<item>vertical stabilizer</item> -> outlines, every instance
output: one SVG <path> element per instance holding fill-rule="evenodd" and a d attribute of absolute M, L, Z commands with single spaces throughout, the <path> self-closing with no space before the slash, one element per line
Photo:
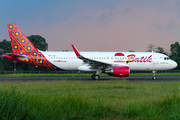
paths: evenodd
<path fill-rule="evenodd" d="M 21 55 L 24 54 L 22 53 L 26 51 L 30 52 L 34 51 L 38 52 L 38 51 L 30 41 L 23 33 L 18 27 L 15 23 L 8 23 L 7 25 L 8 31 L 10 38 L 11 43 L 13 52 Z"/>
<path fill-rule="evenodd" d="M 8 23 L 7 25 L 8 31 L 10 38 L 12 48 L 13 52 L 13 53 L 7 55 L 12 56 L 9 58 L 12 58 L 19 62 L 20 62 L 24 63 L 38 66 L 43 67 L 51 68 L 52 69 L 56 69 L 45 57 L 31 42 L 24 34 L 15 23 Z M 23 60 L 22 57 L 27 58 L 26 60 Z M 8 56 L 7 58 L 9 59 Z M 20 57 L 18 57 L 19 55 Z M 21 57 L 21 59 L 19 58 Z"/>

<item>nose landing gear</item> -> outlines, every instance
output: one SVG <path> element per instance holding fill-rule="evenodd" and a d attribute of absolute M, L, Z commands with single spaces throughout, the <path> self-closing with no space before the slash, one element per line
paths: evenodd
<path fill-rule="evenodd" d="M 156 71 L 152 71 L 153 76 L 152 79 L 155 80 L 157 79 L 155 75 Z"/>

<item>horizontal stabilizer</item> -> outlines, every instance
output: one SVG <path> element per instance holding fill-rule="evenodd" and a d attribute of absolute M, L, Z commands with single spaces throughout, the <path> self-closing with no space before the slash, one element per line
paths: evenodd
<path fill-rule="evenodd" d="M 29 58 L 25 55 L 17 55 L 13 53 L 6 53 L 5 55 L 11 56 L 12 57 L 17 58 L 21 60 L 25 60 Z"/>

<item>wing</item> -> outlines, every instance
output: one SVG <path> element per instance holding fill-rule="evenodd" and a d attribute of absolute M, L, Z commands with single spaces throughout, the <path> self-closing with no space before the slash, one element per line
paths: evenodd
<path fill-rule="evenodd" d="M 91 65 L 91 69 L 95 69 L 106 70 L 110 69 L 112 66 L 116 66 L 116 65 L 112 65 L 114 64 L 104 62 L 91 59 L 87 58 L 86 58 L 80 54 L 76 47 L 73 45 L 72 46 L 72 47 L 77 57 L 83 61 L 84 63 L 89 64 L 90 67 Z M 117 65 L 119 66 L 125 66 L 123 65 Z"/>

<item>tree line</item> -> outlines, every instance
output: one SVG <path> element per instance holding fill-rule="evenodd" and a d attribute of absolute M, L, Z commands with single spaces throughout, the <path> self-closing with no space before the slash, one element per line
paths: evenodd
<path fill-rule="evenodd" d="M 14 71 L 15 68 L 13 67 L 16 67 L 16 70 L 19 71 L 48 71 L 50 70 L 38 67 L 25 64 L 21 63 L 15 63 L 14 61 L 6 59 L 0 59 L 0 71 Z M 178 65 L 176 69 L 180 69 L 180 46 L 179 42 L 175 42 L 175 43 L 170 45 L 170 53 L 165 52 L 163 48 L 161 47 L 155 47 L 155 45 L 151 44 L 148 45 L 147 50 L 149 52 L 153 51 L 154 52 L 162 53 L 168 55 L 170 58 L 178 63 Z M 45 39 L 39 35 L 32 35 L 27 37 L 37 49 L 44 51 L 48 50 L 48 42 L 47 44 Z M 2 55 L 6 53 L 11 53 L 12 51 L 11 42 L 4 39 L 4 40 L 0 42 L 0 55 Z M 131 50 L 130 52 L 135 52 Z"/>
<path fill-rule="evenodd" d="M 155 52 L 164 54 L 169 56 L 172 60 L 176 61 L 178 65 L 176 69 L 180 69 L 180 46 L 179 42 L 175 42 L 175 43 L 170 45 L 170 53 L 166 52 L 165 51 L 163 48 L 159 46 L 160 47 L 155 47 L 155 45 L 151 44 L 149 44 L 147 48 L 149 49 L 147 51 L 149 52 L 154 51 Z"/>
<path fill-rule="evenodd" d="M 14 71 L 16 69 L 18 71 L 48 71 L 48 69 L 45 69 L 43 68 L 30 65 L 21 63 L 18 63 L 14 61 L 7 59 L 2 59 L 4 58 L 0 59 L 0 71 Z M 48 50 L 48 42 L 47 44 L 45 39 L 46 38 L 44 38 L 39 35 L 32 35 L 27 37 L 37 49 L 44 51 Z M 5 38 L 4 40 L 0 42 L 0 55 L 2 55 L 6 53 L 12 53 L 12 49 L 11 42 L 6 40 Z"/>

